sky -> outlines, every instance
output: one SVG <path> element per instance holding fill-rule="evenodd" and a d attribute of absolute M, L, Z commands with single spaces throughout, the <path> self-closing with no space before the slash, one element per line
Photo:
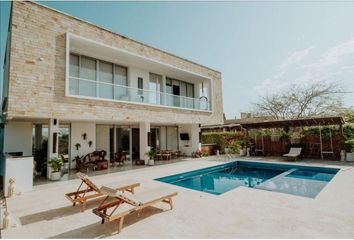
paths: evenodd
<path fill-rule="evenodd" d="M 309 84 L 324 81 L 337 83 L 349 93 L 344 96 L 344 103 L 348 106 L 354 106 L 354 2 L 306 2 L 302 1 L 236 2 L 58 2 L 41 2 L 41 3 L 121 34 L 220 71 L 222 75 L 223 97 L 223 107 L 227 118 L 239 117 L 241 111 L 248 112 L 253 110 L 253 105 L 260 96 L 280 92 L 294 84 Z M 3 62 L 10 2 L 1 2 L 1 65 Z"/>

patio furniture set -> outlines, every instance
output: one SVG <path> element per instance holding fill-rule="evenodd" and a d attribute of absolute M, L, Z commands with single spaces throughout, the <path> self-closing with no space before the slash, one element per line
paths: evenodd
<path fill-rule="evenodd" d="M 157 150 L 156 152 L 155 159 L 158 160 L 169 160 L 177 158 L 184 156 L 184 154 L 180 151 L 164 150 Z"/>
<path fill-rule="evenodd" d="M 80 204 L 81 213 L 86 210 L 86 202 L 90 200 L 102 197 L 103 199 L 98 207 L 94 208 L 92 212 L 101 218 L 101 223 L 110 222 L 117 222 L 117 229 L 119 233 L 123 227 L 124 219 L 126 216 L 137 211 L 139 217 L 143 209 L 161 202 L 168 204 L 171 210 L 173 209 L 173 203 L 172 198 L 177 195 L 177 192 L 164 187 L 159 187 L 152 189 L 143 191 L 135 194 L 135 188 L 139 187 L 140 183 L 130 180 L 117 182 L 117 183 L 106 184 L 100 188 L 92 182 L 87 175 L 80 172 L 76 175 L 82 180 L 76 191 L 65 194 L 66 197 L 72 202 L 73 206 Z M 124 193 L 126 192 L 130 192 L 130 194 Z"/>

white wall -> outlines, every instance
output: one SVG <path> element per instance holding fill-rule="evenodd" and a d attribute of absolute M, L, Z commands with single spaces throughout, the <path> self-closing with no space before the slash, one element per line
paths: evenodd
<path fill-rule="evenodd" d="M 105 157 L 109 158 L 110 148 L 110 127 L 112 126 L 104 125 L 97 125 L 96 128 L 96 150 L 104 150 L 107 152 L 107 156 Z"/>
<path fill-rule="evenodd" d="M 136 68 L 130 66 L 128 70 L 129 86 L 136 88 L 138 87 L 138 77 L 142 77 L 143 79 L 143 87 L 144 89 L 148 89 L 149 85 L 149 71 Z"/>
<path fill-rule="evenodd" d="M 177 131 L 176 127 L 167 127 L 167 149 L 170 150 L 177 150 L 178 148 L 178 140 Z"/>
<path fill-rule="evenodd" d="M 199 133 L 200 129 L 198 124 L 193 124 L 191 125 L 184 125 L 180 126 L 179 131 L 179 133 L 188 133 L 189 135 L 190 140 L 186 141 L 182 140 L 178 140 L 180 141 L 180 151 L 190 156 L 194 152 L 198 149 L 200 149 L 199 137 Z"/>
<path fill-rule="evenodd" d="M 26 192 L 32 190 L 33 180 L 33 168 L 32 145 L 32 137 L 33 125 L 29 122 L 10 122 L 5 125 L 4 142 L 4 152 L 23 152 L 23 155 L 28 157 L 14 157 L 6 156 L 5 160 L 4 183 L 4 188 L 5 196 L 7 193 L 8 180 L 13 177 L 17 183 L 15 183 L 16 187 L 15 192 Z"/>
<path fill-rule="evenodd" d="M 4 180 L 4 192 L 6 197 L 9 183 L 9 179 L 11 178 L 15 179 L 15 193 L 19 193 L 20 192 L 22 193 L 27 192 L 32 190 L 33 186 L 33 158 L 32 156 L 28 157 L 14 157 L 6 156 L 5 164 L 6 166 Z"/>
<path fill-rule="evenodd" d="M 96 124 L 94 123 L 72 123 L 71 126 L 71 142 L 70 140 L 71 148 L 71 159 L 74 159 L 76 155 L 82 156 L 92 152 L 96 150 Z M 83 132 L 84 133 L 88 134 L 85 141 L 82 136 Z M 77 150 L 75 146 L 78 143 L 82 146 Z M 88 143 L 90 140 L 93 142 L 90 148 Z"/>
<path fill-rule="evenodd" d="M 160 130 L 160 148 L 161 150 L 165 150 L 166 148 L 166 142 L 167 144 L 166 137 L 166 127 L 161 127 Z"/>
<path fill-rule="evenodd" d="M 10 122 L 5 125 L 4 146 L 4 152 L 23 152 L 23 156 L 32 156 L 32 135 L 33 127 L 32 123 L 28 122 Z"/>

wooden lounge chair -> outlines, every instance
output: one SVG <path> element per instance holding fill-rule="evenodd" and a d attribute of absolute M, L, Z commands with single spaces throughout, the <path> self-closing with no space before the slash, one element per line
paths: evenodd
<path fill-rule="evenodd" d="M 119 234 L 122 228 L 125 216 L 137 211 L 139 216 L 144 208 L 148 207 L 157 203 L 162 202 L 169 204 L 171 210 L 173 209 L 173 205 L 172 198 L 177 195 L 178 192 L 164 188 L 158 188 L 143 192 L 132 195 L 123 193 L 114 189 L 108 188 L 110 187 L 103 186 L 100 191 L 107 195 L 107 196 L 97 208 L 93 209 L 93 213 L 102 218 L 102 223 L 107 222 L 117 221 L 117 229 Z M 107 200 L 115 197 L 115 200 L 110 200 Z"/>
<path fill-rule="evenodd" d="M 88 176 L 80 172 L 76 174 L 81 180 L 81 182 L 79 186 L 75 192 L 66 193 L 65 195 L 73 204 L 74 207 L 76 204 L 80 204 L 80 208 L 82 212 L 86 209 L 86 202 L 89 200 L 104 196 L 104 193 L 101 192 L 100 188 L 91 181 Z M 125 180 L 127 181 L 116 182 L 118 183 L 112 183 L 107 185 L 114 189 L 116 189 L 122 191 L 127 191 L 133 193 L 134 193 L 134 188 L 140 186 L 140 183 L 135 182 L 130 180 Z"/>
<path fill-rule="evenodd" d="M 290 148 L 290 150 L 288 154 L 285 154 L 282 156 L 287 157 L 288 157 L 292 159 L 297 160 L 298 157 L 300 156 L 302 148 Z"/>

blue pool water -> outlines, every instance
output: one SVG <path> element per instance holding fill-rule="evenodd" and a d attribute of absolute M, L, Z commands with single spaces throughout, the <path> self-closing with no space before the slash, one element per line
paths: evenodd
<path fill-rule="evenodd" d="M 240 186 L 280 192 L 314 198 L 336 174 L 340 170 L 335 168 L 310 167 L 284 164 L 276 164 L 255 162 L 239 161 L 232 162 L 220 165 L 160 178 L 154 180 L 176 185 L 182 187 L 218 195 L 227 192 Z"/>

